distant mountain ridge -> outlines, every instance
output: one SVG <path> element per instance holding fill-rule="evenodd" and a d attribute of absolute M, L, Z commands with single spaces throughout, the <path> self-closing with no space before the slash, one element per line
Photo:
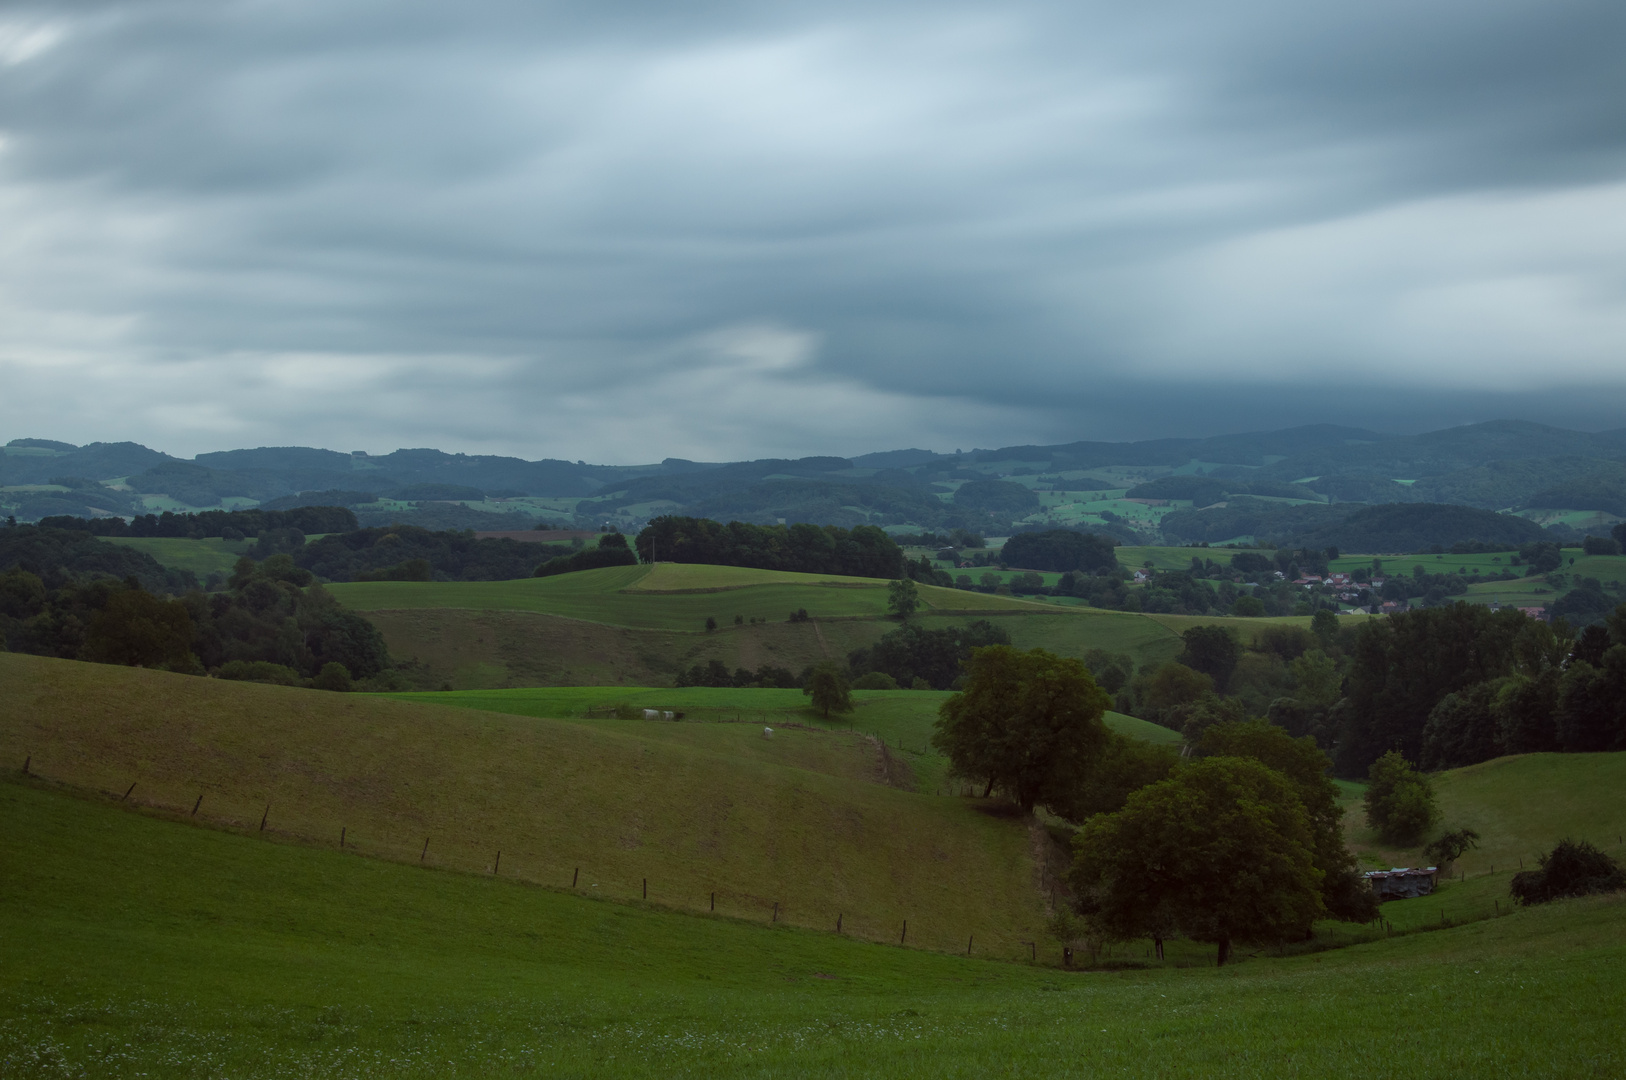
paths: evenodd
<path fill-rule="evenodd" d="M 648 465 L 618 466 L 405 448 L 383 455 L 305 447 L 261 447 L 207 452 L 187 461 L 131 442 L 73 444 L 41 438 L 14 438 L 0 453 L 0 511 L 27 521 L 59 514 L 86 516 L 248 505 L 295 506 L 323 498 L 353 507 L 366 524 L 432 514 L 439 527 L 513 527 L 524 520 L 634 527 L 666 512 L 771 524 L 778 521 L 1004 533 L 1059 524 L 1110 533 L 1126 540 L 1209 540 L 1318 531 L 1366 504 L 1436 503 L 1522 513 L 1562 531 L 1590 512 L 1602 527 L 1626 511 L 1626 428 L 1587 433 L 1516 420 L 1498 420 L 1404 437 L 1329 423 L 1207 437 L 1013 446 L 948 454 L 913 448 L 842 457 L 697 462 L 671 458 Z M 990 500 L 989 481 L 1048 495 Z M 959 486 L 979 480 L 978 502 L 956 503 Z"/>

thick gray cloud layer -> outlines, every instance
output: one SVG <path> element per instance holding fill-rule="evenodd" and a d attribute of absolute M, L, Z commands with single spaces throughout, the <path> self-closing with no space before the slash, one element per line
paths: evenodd
<path fill-rule="evenodd" d="M 123 2 L 102 6 L 9 4 L 0 23 L 0 431 L 72 439 L 133 438 L 177 452 L 274 442 L 385 450 L 410 444 L 621 461 L 980 445 L 1229 430 L 1329 419 L 1398 429 L 1515 414 L 1583 426 L 1626 426 L 1626 8 L 1608 3 L 1155 4 L 654 4 Z"/>

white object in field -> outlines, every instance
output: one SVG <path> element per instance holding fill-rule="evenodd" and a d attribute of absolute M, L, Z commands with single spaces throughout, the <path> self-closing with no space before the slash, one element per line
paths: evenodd
<path fill-rule="evenodd" d="M 774 733 L 772 727 L 765 727 L 763 735 L 764 739 L 771 739 Z"/>
<path fill-rule="evenodd" d="M 645 708 L 643 711 L 643 718 L 646 720 L 656 720 L 661 719 L 661 715 L 658 710 Z"/>
<path fill-rule="evenodd" d="M 668 710 L 662 713 L 662 718 L 669 721 L 674 720 L 676 717 L 673 711 Z"/>

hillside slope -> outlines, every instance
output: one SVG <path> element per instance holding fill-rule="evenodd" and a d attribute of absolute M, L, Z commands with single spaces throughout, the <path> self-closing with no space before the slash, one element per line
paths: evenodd
<path fill-rule="evenodd" d="M 0 756 L 55 782 L 118 795 L 135 783 L 130 800 L 178 816 L 196 818 L 229 828 L 266 829 L 305 842 L 348 846 L 364 854 L 469 870 L 489 870 L 539 883 L 568 886 L 577 867 L 584 892 L 639 897 L 647 878 L 650 900 L 689 910 L 705 909 L 715 891 L 718 911 L 759 918 L 817 927 L 833 926 L 840 915 L 849 933 L 886 941 L 909 919 L 911 944 L 950 949 L 973 933 L 996 953 L 1012 955 L 1039 931 L 1044 915 L 1025 826 L 981 812 L 973 801 L 906 792 L 884 785 L 877 745 L 860 735 L 810 730 L 783 730 L 765 749 L 759 727 L 718 727 L 710 746 L 692 746 L 574 723 L 0 653 Z"/>

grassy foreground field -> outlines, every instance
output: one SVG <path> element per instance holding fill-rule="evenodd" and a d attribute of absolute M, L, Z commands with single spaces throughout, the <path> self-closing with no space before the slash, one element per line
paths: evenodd
<path fill-rule="evenodd" d="M 1618 1076 L 1626 1067 L 1617 1021 L 1626 993 L 1626 907 L 1618 898 L 1565 903 L 1486 922 L 1286 960 L 1263 957 L 1228 967 L 1083 974 L 856 942 L 837 934 L 670 913 L 635 901 L 605 902 L 476 874 L 436 871 L 176 824 L 15 783 L 0 783 L 0 1006 L 0 1072 L 9 1077 L 857 1076 L 946 1077 L 1099 1075 Z"/>

